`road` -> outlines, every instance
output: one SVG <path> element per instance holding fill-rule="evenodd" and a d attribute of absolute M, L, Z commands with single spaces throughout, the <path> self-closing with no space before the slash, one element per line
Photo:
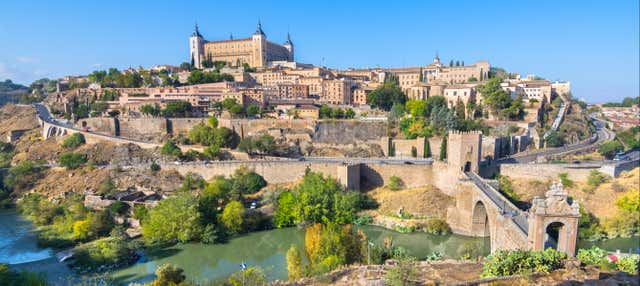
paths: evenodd
<path fill-rule="evenodd" d="M 615 134 L 613 131 L 606 129 L 604 122 L 591 116 L 595 126 L 596 132 L 593 136 L 576 144 L 559 147 L 547 148 L 530 152 L 524 152 L 512 155 L 506 158 L 500 159 L 498 163 L 526 163 L 535 162 L 539 156 L 545 157 L 554 155 L 557 156 L 573 153 L 587 149 L 592 148 L 596 145 L 600 144 L 606 140 L 610 140 L 615 138 Z"/>

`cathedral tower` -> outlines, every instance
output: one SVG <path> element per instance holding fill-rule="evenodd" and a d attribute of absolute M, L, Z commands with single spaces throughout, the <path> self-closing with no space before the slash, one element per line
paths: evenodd
<path fill-rule="evenodd" d="M 201 64 L 204 59 L 204 45 L 205 41 L 201 34 L 200 34 L 198 29 L 198 25 L 196 23 L 195 29 L 190 38 L 190 63 L 196 68 L 202 68 Z"/>

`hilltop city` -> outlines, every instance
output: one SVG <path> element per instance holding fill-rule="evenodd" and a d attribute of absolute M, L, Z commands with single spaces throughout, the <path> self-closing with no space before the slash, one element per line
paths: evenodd
<path fill-rule="evenodd" d="M 489 60 L 442 59 L 434 52 L 433 61 L 412 66 L 340 69 L 296 61 L 295 36 L 288 33 L 282 45 L 271 41 L 258 20 L 254 33 L 213 40 L 202 36 L 207 27 L 195 26 L 175 48 L 188 42 L 189 52 L 178 65 L 96 70 L 89 74 L 37 80 L 27 87 L 8 80 L 0 83 L 0 207 L 0 239 L 8 240 L 9 252 L 0 243 L 0 285 L 64 285 L 92 283 L 103 285 L 315 285 L 541 285 L 638 285 L 640 218 L 640 132 L 639 97 L 591 105 L 573 95 L 570 81 L 547 80 L 543 75 L 522 75 L 505 67 L 492 66 Z"/>

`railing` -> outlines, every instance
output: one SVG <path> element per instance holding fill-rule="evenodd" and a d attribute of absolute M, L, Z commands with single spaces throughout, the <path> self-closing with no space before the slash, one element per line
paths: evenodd
<path fill-rule="evenodd" d="M 528 221 L 523 212 L 513 204 L 494 188 L 484 181 L 480 176 L 473 172 L 464 172 L 475 184 L 494 204 L 500 211 L 501 215 L 508 217 L 513 221 L 524 234 L 528 234 Z"/>

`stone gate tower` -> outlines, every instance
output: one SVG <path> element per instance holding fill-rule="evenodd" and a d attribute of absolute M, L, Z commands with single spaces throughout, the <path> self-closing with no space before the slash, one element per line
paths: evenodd
<path fill-rule="evenodd" d="M 479 164 L 481 160 L 482 132 L 480 131 L 462 131 L 450 130 L 448 134 L 447 143 L 447 159 L 448 165 L 462 172 L 466 172 L 470 171 L 478 173 L 479 169 Z"/>
<path fill-rule="evenodd" d="M 554 247 L 558 250 L 566 253 L 571 256 L 575 256 L 577 240 L 578 224 L 580 216 L 578 203 L 574 201 L 570 204 L 568 200 L 568 194 L 561 183 L 559 182 L 553 184 L 550 190 L 545 193 L 545 198 L 534 197 L 529 213 L 528 240 L 529 248 L 533 250 L 543 250 L 549 247 Z"/>

